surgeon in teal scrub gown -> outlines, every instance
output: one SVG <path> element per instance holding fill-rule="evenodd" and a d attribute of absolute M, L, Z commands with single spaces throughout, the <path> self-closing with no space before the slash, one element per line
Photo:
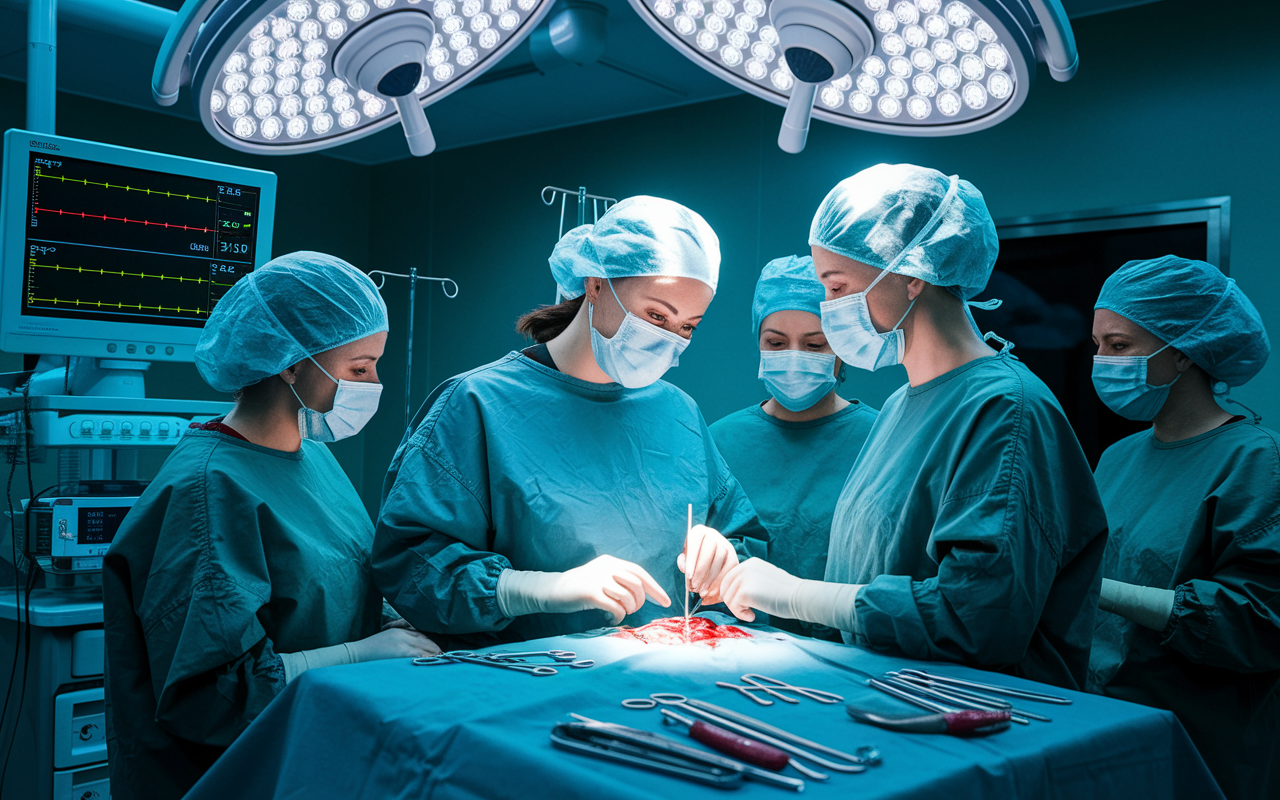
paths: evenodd
<path fill-rule="evenodd" d="M 714 295 L 720 267 L 716 235 L 698 214 L 669 200 L 634 196 L 613 206 L 596 224 L 578 227 L 561 238 L 549 262 L 564 302 L 529 313 L 518 326 L 538 344 L 446 381 L 428 398 L 393 459 L 386 481 L 374 549 L 375 578 L 391 604 L 418 628 L 456 637 L 469 645 L 581 632 L 611 623 L 637 624 L 682 612 L 686 582 L 708 605 L 719 601 L 719 581 L 741 558 L 765 552 L 766 534 L 741 487 L 716 449 L 695 401 L 660 377 L 677 363 Z M 690 504 L 695 527 L 686 532 Z"/>
<path fill-rule="evenodd" d="M 376 368 L 387 334 L 386 308 L 368 277 L 342 260 L 312 251 L 279 257 L 236 283 L 215 307 L 197 345 L 196 362 L 202 376 L 216 390 L 237 393 L 236 407 L 224 418 L 188 429 L 125 520 L 104 560 L 103 583 L 106 657 L 107 736 L 112 796 L 118 800 L 177 800 L 294 677 L 311 668 L 440 652 L 431 640 L 399 621 L 387 620 L 371 575 L 372 522 L 348 478 L 323 443 L 356 434 L 376 409 L 380 388 Z"/>
<path fill-rule="evenodd" d="M 995 351 L 979 335 L 967 302 L 986 286 L 999 248 L 995 229 L 980 192 L 966 180 L 911 165 L 876 165 L 838 184 L 820 205 L 809 232 L 816 271 L 830 299 L 822 304 L 823 329 L 836 354 L 850 366 L 873 370 L 901 362 L 910 380 L 887 400 L 849 476 L 834 515 L 825 581 L 805 581 L 759 559 L 742 563 L 722 587 L 729 608 L 750 618 L 750 607 L 826 624 L 844 631 L 846 641 L 919 659 L 961 662 L 1072 688 L 1084 688 L 1106 537 L 1106 521 L 1089 466 L 1061 407 L 1045 385 L 1014 357 L 1008 342 Z"/>
<path fill-rule="evenodd" d="M 869 433 L 878 412 L 859 400 L 844 400 L 836 389 L 846 370 L 832 351 L 821 328 L 820 308 L 825 289 L 816 277 L 810 256 L 791 256 L 768 262 L 757 283 L 752 306 L 752 331 L 761 352 L 759 375 L 771 397 L 721 419 L 710 427 L 715 441 L 770 533 L 767 561 L 800 578 L 821 580 L 825 572 L 832 515 L 847 474 Z M 839 630 L 777 616 L 769 618 L 772 625 L 796 633 L 839 642 Z"/>
<path fill-rule="evenodd" d="M 1263 368 L 1271 349 L 1260 315 L 1235 282 L 1207 263 L 1170 256 L 1126 264 L 1106 281 L 1095 308 L 1095 386 L 1103 402 L 1125 418 L 1153 423 L 1151 428 L 1113 444 L 1102 456 L 1095 474 L 1111 528 L 1089 678 L 1092 691 L 1176 712 L 1229 799 L 1252 800 L 1280 797 L 1280 436 L 1252 415 L 1234 415 L 1219 404 L 1230 389 L 1247 383 Z"/>

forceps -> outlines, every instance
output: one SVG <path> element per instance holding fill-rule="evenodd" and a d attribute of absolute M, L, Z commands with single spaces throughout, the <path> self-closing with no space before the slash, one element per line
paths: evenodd
<path fill-rule="evenodd" d="M 750 673 L 740 676 L 745 685 L 739 685 L 721 681 L 716 682 L 717 687 L 734 689 L 761 706 L 772 706 L 774 701 L 756 696 L 754 692 L 761 691 L 786 703 L 798 704 L 799 700 L 783 693 L 792 692 L 812 700 L 826 704 L 835 704 L 845 700 L 842 696 L 832 693 L 804 687 L 795 686 L 780 680 L 754 673 Z"/>
<path fill-rule="evenodd" d="M 486 653 L 471 654 L 484 658 L 501 661 L 515 661 L 522 662 L 530 658 L 547 658 L 557 664 L 562 664 L 574 668 L 586 668 L 594 666 L 595 662 L 589 659 L 577 659 L 576 651 L 556 650 L 517 652 L 497 651 Z"/>
<path fill-rule="evenodd" d="M 543 665 L 539 666 L 517 662 L 509 662 L 485 658 L 469 651 L 456 651 L 432 656 L 413 658 L 411 663 L 415 666 L 432 666 L 453 663 L 467 663 L 484 665 L 525 672 L 538 676 L 549 676 L 558 674 L 558 670 L 553 667 Z"/>

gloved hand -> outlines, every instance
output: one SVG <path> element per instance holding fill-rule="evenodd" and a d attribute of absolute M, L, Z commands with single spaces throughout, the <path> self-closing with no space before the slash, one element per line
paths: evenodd
<path fill-rule="evenodd" d="M 855 616 L 854 603 L 857 593 L 863 586 L 801 579 L 759 558 L 752 558 L 740 564 L 726 576 L 721 586 L 721 594 L 730 611 L 744 621 L 754 621 L 753 608 L 772 615 L 819 624 L 844 631 L 852 630 Z"/>
<path fill-rule="evenodd" d="M 412 658 L 439 654 L 442 650 L 436 643 L 424 634 L 414 629 L 397 627 L 384 630 L 367 638 L 346 644 L 354 662 L 363 662 L 394 658 Z"/>
<path fill-rule="evenodd" d="M 641 566 L 604 554 L 579 567 L 563 572 L 547 572 L 506 570 L 500 575 L 497 588 L 498 602 L 504 614 L 511 617 L 534 613 L 567 613 L 600 608 L 611 615 L 613 624 L 619 624 L 624 617 L 639 610 L 646 600 L 646 595 L 664 607 L 670 606 L 670 599 L 659 584 Z"/>
<path fill-rule="evenodd" d="M 1175 604 L 1176 594 L 1175 590 L 1135 585 L 1104 578 L 1100 589 L 1099 609 L 1122 616 L 1136 623 L 1157 631 L 1162 631 L 1167 627 Z"/>
<path fill-rule="evenodd" d="M 692 527 L 686 539 L 684 550 L 677 560 L 677 567 L 685 574 L 691 591 L 698 593 L 702 598 L 704 605 L 711 605 L 722 601 L 721 581 L 739 562 L 732 544 L 718 530 L 702 525 Z"/>

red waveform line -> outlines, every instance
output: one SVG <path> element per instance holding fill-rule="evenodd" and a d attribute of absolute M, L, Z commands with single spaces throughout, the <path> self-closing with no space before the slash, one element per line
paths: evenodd
<path fill-rule="evenodd" d="M 120 221 L 126 223 L 144 224 L 144 226 L 152 226 L 210 233 L 215 232 L 213 229 L 169 223 L 154 222 L 146 220 L 124 218 L 78 212 L 66 211 L 59 209 L 51 209 L 36 207 L 35 212 L 46 212 L 79 217 L 101 219 L 105 221 Z"/>

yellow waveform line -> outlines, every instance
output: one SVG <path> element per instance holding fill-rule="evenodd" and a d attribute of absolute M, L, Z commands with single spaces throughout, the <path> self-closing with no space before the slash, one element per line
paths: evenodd
<path fill-rule="evenodd" d="M 172 311 L 180 313 L 191 313 L 199 315 L 208 313 L 200 309 L 185 309 L 180 307 L 148 306 L 140 304 L 114 303 L 98 301 L 66 300 L 55 298 L 39 298 L 28 295 L 28 305 L 35 303 L 47 303 L 73 305 L 78 307 L 115 308 L 119 310 L 132 309 L 162 312 L 167 311 Z"/>
<path fill-rule="evenodd" d="M 89 273 L 105 275 L 109 274 L 123 276 L 168 280 L 177 280 L 181 282 L 194 282 L 198 284 L 207 283 L 213 283 L 210 279 L 200 278 L 191 278 L 179 276 L 170 276 L 155 274 L 137 273 L 78 267 L 39 264 L 32 261 L 28 266 L 51 269 L 59 271 L 70 271 L 82 273 Z M 231 284 L 214 284 L 228 286 Z"/>
<path fill-rule="evenodd" d="M 214 198 L 195 196 L 189 194 L 175 193 L 165 191 L 146 189 L 124 185 L 114 185 L 109 183 L 95 182 L 84 179 L 76 179 L 39 172 L 36 177 L 54 179 L 64 182 L 80 183 L 86 186 L 90 185 L 101 186 L 109 189 L 112 188 L 143 192 L 149 195 L 160 195 L 172 198 L 184 198 L 188 200 L 199 200 L 207 202 L 214 202 Z"/>

